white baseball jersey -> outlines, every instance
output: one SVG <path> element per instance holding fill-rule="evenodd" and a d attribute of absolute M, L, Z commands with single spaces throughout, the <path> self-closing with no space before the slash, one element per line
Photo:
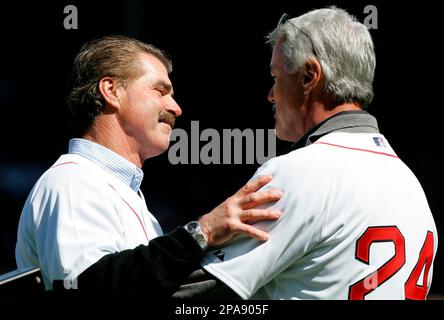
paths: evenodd
<path fill-rule="evenodd" d="M 156 219 L 148 210 L 142 192 L 137 193 L 114 175 L 106 171 L 95 163 L 77 154 L 65 154 L 36 182 L 26 202 L 20 219 L 16 252 L 16 260 L 19 268 L 37 266 L 41 268 L 46 289 L 51 289 L 53 280 L 74 280 L 81 273 L 105 255 L 128 249 L 132 249 L 141 244 L 147 244 L 152 239 L 162 234 L 162 230 Z"/>
<path fill-rule="evenodd" d="M 270 239 L 264 243 L 245 237 L 235 238 L 229 245 L 212 251 L 205 257 L 203 265 L 206 270 L 221 280 L 244 299 L 424 299 L 430 287 L 438 239 L 435 224 L 422 188 L 415 176 L 396 155 L 385 138 L 380 133 L 350 133 L 338 132 L 325 135 L 313 144 L 269 161 L 258 170 L 256 176 L 268 174 L 273 176 L 273 180 L 266 188 L 274 187 L 284 190 L 284 195 L 273 207 L 282 211 L 284 215 L 276 222 L 263 222 L 257 225 L 270 233 Z"/>

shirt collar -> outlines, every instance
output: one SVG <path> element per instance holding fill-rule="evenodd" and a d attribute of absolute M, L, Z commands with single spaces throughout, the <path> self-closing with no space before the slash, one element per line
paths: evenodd
<path fill-rule="evenodd" d="M 68 154 L 77 154 L 91 161 L 100 166 L 100 167 L 118 178 L 126 184 L 136 192 L 138 192 L 143 179 L 143 171 L 132 163 L 118 154 L 103 146 L 94 142 L 84 139 L 78 138 L 70 139 Z"/>
<path fill-rule="evenodd" d="M 302 138 L 297 141 L 292 147 L 293 150 L 310 145 L 323 136 L 334 131 L 337 132 L 360 133 L 379 133 L 379 130 L 376 118 L 371 115 L 367 112 L 362 110 L 363 111 L 344 111 L 336 114 L 323 121 L 305 133 Z"/>

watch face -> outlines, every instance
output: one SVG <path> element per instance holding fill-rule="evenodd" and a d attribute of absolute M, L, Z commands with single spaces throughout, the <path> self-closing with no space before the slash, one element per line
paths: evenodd
<path fill-rule="evenodd" d="M 185 225 L 186 230 L 190 233 L 195 240 L 202 249 L 205 250 L 208 248 L 208 244 L 204 236 L 200 230 L 200 226 L 198 222 L 196 221 L 191 221 Z"/>
<path fill-rule="evenodd" d="M 199 229 L 199 225 L 198 223 L 193 221 L 193 222 L 188 223 L 187 226 L 187 230 L 190 232 L 194 232 Z"/>

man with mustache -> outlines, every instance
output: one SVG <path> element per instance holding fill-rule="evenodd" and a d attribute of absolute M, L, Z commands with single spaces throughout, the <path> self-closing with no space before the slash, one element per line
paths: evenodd
<path fill-rule="evenodd" d="M 78 137 L 70 141 L 68 154 L 63 155 L 38 180 L 27 199 L 19 223 L 16 256 L 18 268 L 40 266 L 46 289 L 66 285 L 97 296 L 128 294 L 168 296 L 177 288 L 177 284 L 196 268 L 207 247 L 222 244 L 238 233 L 244 233 L 262 241 L 267 239 L 266 233 L 249 225 L 260 220 L 276 220 L 280 214 L 278 210 L 256 209 L 256 206 L 278 200 L 282 194 L 278 189 L 255 192 L 272 179 L 266 175 L 249 183 L 208 214 L 164 236 L 158 222 L 148 210 L 140 187 L 143 176 L 141 168 L 145 160 L 156 156 L 167 150 L 175 118 L 181 115 L 181 109 L 173 97 L 173 87 L 168 75 L 171 71 L 171 61 L 156 47 L 126 37 L 116 36 L 99 39 L 84 45 L 75 59 L 71 77 L 67 101 Z"/>

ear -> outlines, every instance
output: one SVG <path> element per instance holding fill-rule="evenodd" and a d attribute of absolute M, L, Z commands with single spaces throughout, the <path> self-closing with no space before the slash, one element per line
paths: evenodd
<path fill-rule="evenodd" d="M 119 84 L 117 80 L 111 77 L 103 77 L 99 82 L 98 88 L 107 106 L 113 109 L 119 109 L 120 107 L 120 102 L 118 88 L 119 90 Z"/>
<path fill-rule="evenodd" d="M 309 93 L 315 89 L 318 88 L 321 83 L 322 73 L 322 68 L 320 64 L 317 59 L 313 58 L 309 58 L 306 62 L 304 66 L 304 75 L 303 82 L 304 94 L 308 94 Z"/>

